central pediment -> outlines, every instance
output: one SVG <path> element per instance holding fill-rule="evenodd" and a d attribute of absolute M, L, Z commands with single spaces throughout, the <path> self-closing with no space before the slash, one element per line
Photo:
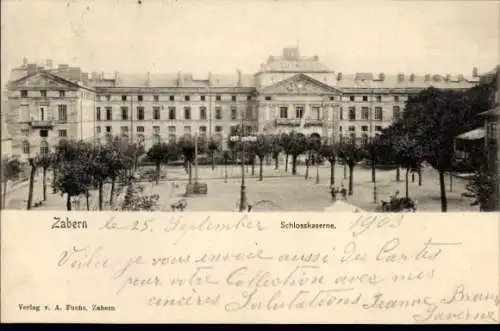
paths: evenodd
<path fill-rule="evenodd" d="M 278 82 L 272 85 L 266 87 L 261 90 L 260 93 L 267 94 L 279 94 L 302 95 L 318 95 L 327 94 L 334 95 L 342 93 L 338 89 L 321 82 L 305 74 L 298 74 L 291 77 Z"/>

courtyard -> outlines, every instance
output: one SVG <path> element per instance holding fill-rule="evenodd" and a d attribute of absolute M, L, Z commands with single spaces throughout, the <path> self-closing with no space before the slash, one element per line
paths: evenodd
<path fill-rule="evenodd" d="M 273 166 L 264 166 L 264 180 L 259 182 L 259 167 L 255 166 L 255 173 L 252 177 L 251 168 L 245 171 L 247 194 L 250 203 L 255 205 L 253 211 L 322 211 L 332 203 L 329 191 L 330 177 L 330 169 L 327 165 L 319 167 L 320 184 L 316 184 L 316 167 L 311 167 L 309 171 L 309 179 L 305 180 L 305 166 L 298 166 L 296 175 L 291 175 L 291 166 L 286 173 L 282 164 L 277 171 Z M 184 198 L 188 201 L 186 211 L 224 211 L 229 212 L 238 210 L 241 180 L 241 166 L 228 166 L 228 179 L 225 183 L 224 166 L 218 166 L 213 170 L 208 166 L 199 167 L 198 172 L 199 182 L 208 184 L 208 195 L 184 197 L 188 177 L 183 167 L 168 167 L 162 166 L 162 179 L 159 184 L 149 181 L 139 183 L 144 187 L 143 195 L 159 194 L 158 211 L 170 211 L 172 203 Z M 359 165 L 355 168 L 353 196 L 348 196 L 348 202 L 366 211 L 377 211 L 381 200 L 386 200 L 398 189 L 403 196 L 405 192 L 405 173 L 401 171 L 400 182 L 396 181 L 396 170 L 377 170 L 377 205 L 373 201 L 373 185 L 371 181 L 371 171 L 367 166 Z M 422 186 L 418 186 L 418 175 L 412 183 L 410 174 L 409 196 L 418 202 L 418 212 L 441 212 L 437 171 L 427 166 L 423 172 Z M 450 177 L 446 176 L 448 212 L 478 211 L 477 207 L 470 206 L 470 200 L 460 195 L 465 192 L 466 180 L 454 177 L 450 191 Z M 25 209 L 28 193 L 28 185 L 25 185 L 7 195 L 7 209 Z M 49 183 L 47 200 L 32 210 L 65 210 L 66 197 L 59 194 L 53 194 Z M 343 166 L 337 165 L 335 171 L 335 186 L 343 185 L 348 188 L 348 178 L 343 177 Z M 38 176 L 34 186 L 33 203 L 42 201 L 42 189 L 41 180 Z M 90 210 L 97 210 L 97 191 L 91 191 Z M 86 210 L 85 198 L 81 197 L 79 205 L 74 205 L 74 210 Z M 104 201 L 109 200 L 110 185 L 106 184 L 104 190 Z"/>

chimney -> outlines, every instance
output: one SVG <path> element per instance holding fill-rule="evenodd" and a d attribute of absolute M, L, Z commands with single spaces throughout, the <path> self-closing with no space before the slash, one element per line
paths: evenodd
<path fill-rule="evenodd" d="M 75 81 L 80 81 L 81 79 L 81 68 L 79 67 L 70 67 L 72 68 L 68 68 L 70 80 Z"/>
<path fill-rule="evenodd" d="M 26 57 L 24 57 L 22 61 L 22 65 L 25 66 L 29 65 L 28 64 L 28 58 Z"/>
<path fill-rule="evenodd" d="M 445 81 L 450 82 L 451 78 L 451 75 L 449 74 L 448 73 L 445 77 Z"/>
<path fill-rule="evenodd" d="M 211 86 L 212 86 L 213 81 L 213 77 L 212 72 L 209 72 L 208 75 L 208 85 Z"/>
<path fill-rule="evenodd" d="M 431 75 L 430 74 L 426 74 L 424 78 L 425 81 L 427 82 L 431 80 Z"/>
<path fill-rule="evenodd" d="M 99 76 L 97 72 L 92 72 L 91 75 L 91 80 L 93 81 L 97 81 L 99 78 Z"/>
<path fill-rule="evenodd" d="M 260 71 L 263 72 L 264 70 L 264 65 L 262 62 L 260 66 Z"/>
<path fill-rule="evenodd" d="M 314 55 L 313 58 L 314 61 L 319 61 L 319 56 L 318 55 Z"/>
<path fill-rule="evenodd" d="M 283 51 L 283 58 L 286 60 L 298 60 L 300 57 L 300 52 L 298 47 L 291 47 L 289 48 L 284 48 Z"/>
<path fill-rule="evenodd" d="M 397 78 L 398 82 L 403 82 L 405 77 L 404 73 L 398 73 L 398 74 Z"/>
<path fill-rule="evenodd" d="M 179 70 L 177 74 L 177 86 L 182 86 L 184 82 L 183 83 L 183 78 L 182 71 Z"/>
<path fill-rule="evenodd" d="M 412 73 L 410 76 L 410 82 L 414 82 L 415 80 L 415 74 Z"/>
<path fill-rule="evenodd" d="M 53 63 L 52 59 L 47 59 L 46 61 L 46 65 L 47 69 L 52 69 L 53 65 Z"/>
<path fill-rule="evenodd" d="M 66 70 L 69 69 L 69 65 L 67 64 L 60 64 L 58 67 L 58 69 L 62 70 Z"/>
<path fill-rule="evenodd" d="M 475 78 L 477 78 L 479 76 L 478 73 L 478 69 L 477 67 L 473 67 L 472 77 L 473 76 Z"/>
<path fill-rule="evenodd" d="M 237 86 L 240 87 L 242 86 L 242 74 L 241 70 L 237 69 L 237 75 L 238 77 Z"/>
<path fill-rule="evenodd" d="M 80 75 L 81 79 L 80 80 L 83 84 L 83 85 L 87 86 L 89 82 L 89 74 L 87 73 L 83 73 L 83 71 Z"/>
<path fill-rule="evenodd" d="M 440 75 L 436 74 L 435 73 L 432 77 L 433 81 L 437 82 L 440 81 L 441 81 L 441 79 Z"/>
<path fill-rule="evenodd" d="M 465 80 L 465 78 L 463 74 L 459 74 L 461 75 L 458 75 L 458 81 L 460 82 Z"/>
<path fill-rule="evenodd" d="M 383 73 L 379 73 L 379 79 L 380 81 L 384 81 L 385 79 L 385 74 Z"/>
<path fill-rule="evenodd" d="M 146 85 L 149 87 L 151 82 L 150 81 L 150 73 L 148 70 L 147 75 Z"/>
<path fill-rule="evenodd" d="M 27 67 L 27 74 L 30 75 L 31 75 L 37 72 L 37 65 L 35 64 L 28 64 Z"/>
<path fill-rule="evenodd" d="M 118 71 L 114 71 L 114 86 L 119 86 L 119 75 Z"/>
<path fill-rule="evenodd" d="M 99 80 L 102 80 L 100 81 L 104 80 L 104 72 L 100 72 L 99 75 Z"/>
<path fill-rule="evenodd" d="M 337 74 L 337 81 L 341 81 L 342 79 L 342 73 L 340 72 L 338 73 Z"/>

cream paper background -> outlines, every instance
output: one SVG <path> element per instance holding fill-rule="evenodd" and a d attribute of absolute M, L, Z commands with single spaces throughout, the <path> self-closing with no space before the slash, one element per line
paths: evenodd
<path fill-rule="evenodd" d="M 103 322 L 126 323 L 190 322 L 334 323 L 499 323 L 499 215 L 485 213 L 409 214 L 261 213 L 242 214 L 222 213 L 113 213 L 3 211 L 2 215 L 1 322 Z M 87 221 L 88 229 L 51 229 L 55 217 Z M 335 224 L 336 229 L 281 229 L 281 222 Z M 116 311 L 92 311 L 92 305 L 114 306 Z M 86 306 L 88 311 L 65 310 L 67 304 Z M 21 310 L 18 305 L 41 306 L 39 311 Z M 82 251 L 61 260 L 64 253 L 75 248 Z M 105 224 L 115 224 L 123 229 L 100 229 Z M 130 230 L 137 220 L 140 230 Z M 220 253 L 218 261 L 206 259 Z M 141 232 L 145 220 L 149 227 Z M 250 281 L 260 274 L 260 281 Z M 281 282 L 270 282 L 279 277 Z"/>

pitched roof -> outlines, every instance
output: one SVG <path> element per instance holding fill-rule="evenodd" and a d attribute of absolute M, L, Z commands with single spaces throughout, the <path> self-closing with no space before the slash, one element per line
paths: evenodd
<path fill-rule="evenodd" d="M 481 139 L 485 137 L 485 132 L 484 128 L 478 128 L 464 133 L 457 136 L 456 139 L 467 140 L 477 140 Z"/>
<path fill-rule="evenodd" d="M 110 81 L 114 81 L 117 76 L 116 85 L 113 86 L 134 87 L 176 87 L 178 83 L 178 79 L 181 78 L 182 82 L 181 86 L 188 87 L 239 87 L 255 87 L 253 75 L 243 74 L 239 77 L 238 73 L 230 74 L 211 74 L 204 76 L 194 76 L 188 73 L 176 74 L 146 73 L 117 73 L 117 75 L 108 80 L 105 75 L 102 79 L 90 81 L 91 86 L 97 87 L 104 86 L 110 86 Z M 239 85 L 239 80 L 241 77 L 241 85 Z M 209 76 L 210 78 L 211 85 L 209 83 Z"/>

